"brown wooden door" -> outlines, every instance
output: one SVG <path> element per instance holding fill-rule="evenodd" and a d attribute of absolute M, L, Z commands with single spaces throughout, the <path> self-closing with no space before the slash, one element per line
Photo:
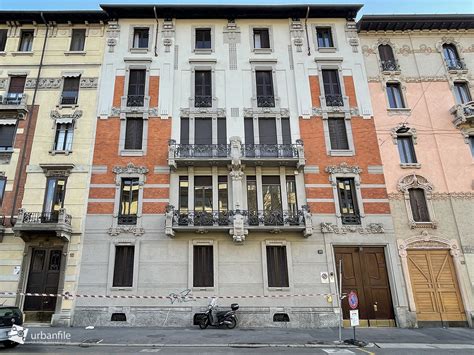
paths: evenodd
<path fill-rule="evenodd" d="M 410 250 L 408 253 L 408 263 L 413 293 L 417 310 L 417 321 L 436 321 L 440 322 L 457 321 L 466 321 L 466 318 L 460 293 L 453 262 L 448 250 Z"/>
<path fill-rule="evenodd" d="M 58 286 L 60 274 L 61 257 L 62 251 L 58 249 L 33 249 L 31 261 L 26 290 L 27 293 L 43 293 L 56 294 L 58 291 Z M 50 312 L 54 312 L 56 304 L 57 297 L 48 297 L 26 296 L 24 304 L 24 311 Z"/>
<path fill-rule="evenodd" d="M 336 267 L 339 268 L 339 260 L 342 260 L 342 289 L 343 293 L 356 292 L 359 299 L 359 318 L 367 322 L 360 322 L 369 326 L 386 325 L 394 325 L 393 318 L 394 320 L 393 308 L 386 266 L 384 248 L 382 247 L 336 247 L 335 252 Z M 343 307 L 343 319 L 349 319 L 349 306 L 346 298 L 342 301 Z"/>

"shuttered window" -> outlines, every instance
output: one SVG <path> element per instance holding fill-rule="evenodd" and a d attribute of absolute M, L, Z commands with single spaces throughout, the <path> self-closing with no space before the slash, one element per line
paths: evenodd
<path fill-rule="evenodd" d="M 378 50 L 379 50 L 380 60 L 383 62 L 389 61 L 393 61 L 395 60 L 392 48 L 390 45 L 379 45 Z"/>
<path fill-rule="evenodd" d="M 268 29 L 264 29 L 260 28 L 262 29 L 253 29 L 254 47 L 256 49 L 266 49 L 270 48 L 269 30 Z"/>
<path fill-rule="evenodd" d="M 128 89 L 127 106 L 131 107 L 136 106 L 143 106 L 144 104 L 145 87 L 146 75 L 146 71 L 143 69 L 132 69 L 129 73 L 129 82 Z"/>
<path fill-rule="evenodd" d="M 84 50 L 86 29 L 73 29 L 72 32 L 70 48 L 70 51 L 82 51 Z"/>
<path fill-rule="evenodd" d="M 63 89 L 61 99 L 61 104 L 66 105 L 73 105 L 77 104 L 79 88 L 80 84 L 80 77 L 66 77 L 64 78 Z"/>
<path fill-rule="evenodd" d="M 417 161 L 413 143 L 413 140 L 411 136 L 398 136 L 397 139 L 397 143 L 400 156 L 401 163 L 404 164 L 412 164 L 417 163 Z"/>
<path fill-rule="evenodd" d="M 410 205 L 412 210 L 413 218 L 415 222 L 430 222 L 430 218 L 427 205 L 425 193 L 423 189 L 415 188 L 409 190 Z"/>
<path fill-rule="evenodd" d="M 195 245 L 193 248 L 193 287 L 214 287 L 214 278 L 213 255 L 213 245 Z"/>
<path fill-rule="evenodd" d="M 286 246 L 266 246 L 267 264 L 268 283 L 268 287 L 289 287 L 288 268 L 287 261 L 287 257 Z"/>
<path fill-rule="evenodd" d="M 195 48 L 198 49 L 211 49 L 212 45 L 211 44 L 211 29 L 196 29 L 195 32 Z"/>
<path fill-rule="evenodd" d="M 203 71 L 204 70 L 195 71 L 195 107 L 212 107 L 212 75 L 211 71 L 207 70 Z"/>
<path fill-rule="evenodd" d="M 189 118 L 184 117 L 186 118 L 181 118 L 180 141 L 181 144 L 189 144 Z"/>
<path fill-rule="evenodd" d="M 405 104 L 404 102 L 400 84 L 398 83 L 388 83 L 387 86 L 387 92 L 389 103 L 389 107 L 392 108 L 405 108 Z"/>
<path fill-rule="evenodd" d="M 332 37 L 331 28 L 329 27 L 318 27 L 316 30 L 317 36 L 317 40 L 318 48 L 329 48 L 334 47 L 333 39 Z"/>
<path fill-rule="evenodd" d="M 115 259 L 114 268 L 113 283 L 112 287 L 133 287 L 134 256 L 134 246 L 115 246 Z"/>
<path fill-rule="evenodd" d="M 353 224 L 360 224 L 360 217 L 357 200 L 354 179 L 352 178 L 337 178 L 337 187 L 339 202 L 342 224 L 352 225 Z"/>
<path fill-rule="evenodd" d="M 273 84 L 272 71 L 268 70 L 263 70 L 265 71 L 259 70 L 261 71 L 256 71 L 256 83 L 257 99 L 257 103 L 258 107 L 274 107 L 274 91 Z"/>
<path fill-rule="evenodd" d="M 139 117 L 127 117 L 126 121 L 126 125 L 125 140 L 124 149 L 129 150 L 142 150 L 143 132 L 143 119 Z"/>
<path fill-rule="evenodd" d="M 5 51 L 7 36 L 7 30 L 5 29 L 0 29 L 0 52 L 1 52 Z"/>
<path fill-rule="evenodd" d="M 340 86 L 338 70 L 330 69 L 324 69 L 323 71 L 322 69 L 322 74 L 324 86 L 325 95 L 341 95 L 341 88 Z"/>
<path fill-rule="evenodd" d="M 328 126 L 330 139 L 331 149 L 334 150 L 348 150 L 349 146 L 346 128 L 345 119 L 343 118 L 328 118 Z"/>
<path fill-rule="evenodd" d="M 25 84 L 26 80 L 26 77 L 24 76 L 14 76 L 10 78 L 9 93 L 23 93 L 24 91 Z"/>
<path fill-rule="evenodd" d="M 0 125 L 0 150 L 10 150 L 12 149 L 15 136 L 16 132 L 16 125 Z"/>
<path fill-rule="evenodd" d="M 32 46 L 34 35 L 34 31 L 32 30 L 22 30 L 21 33 L 19 48 L 18 51 L 28 52 L 32 51 Z"/>

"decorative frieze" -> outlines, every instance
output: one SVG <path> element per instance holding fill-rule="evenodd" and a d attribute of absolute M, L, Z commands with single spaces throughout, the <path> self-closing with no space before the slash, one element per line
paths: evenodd
<path fill-rule="evenodd" d="M 325 169 L 326 172 L 330 174 L 359 174 L 363 171 L 362 170 L 359 166 L 351 166 L 346 163 L 345 161 L 338 165 L 328 166 Z"/>
<path fill-rule="evenodd" d="M 324 109 L 321 107 L 312 107 L 312 116 L 320 116 L 326 119 L 328 119 L 329 115 L 335 113 L 343 113 L 347 115 L 354 116 L 359 116 L 359 111 L 357 107 L 352 107 L 348 110 L 342 106 L 329 106 Z"/>
<path fill-rule="evenodd" d="M 137 237 L 141 236 L 145 233 L 144 229 L 135 225 L 117 225 L 119 226 L 109 228 L 107 232 L 108 234 L 112 236 L 116 236 L 120 234 L 132 234 Z"/>
<path fill-rule="evenodd" d="M 186 117 L 199 115 L 202 116 L 210 116 L 225 117 L 225 109 L 221 108 L 214 108 L 208 107 L 210 108 L 182 108 L 180 109 L 180 113 L 181 117 Z"/>
<path fill-rule="evenodd" d="M 60 121 L 64 121 L 66 120 L 71 121 L 79 119 L 83 115 L 83 111 L 81 110 L 76 110 L 73 112 L 69 114 L 62 114 L 57 110 L 52 110 L 50 114 L 50 116 L 53 120 Z"/>
<path fill-rule="evenodd" d="M 357 32 L 357 26 L 355 21 L 347 21 L 346 24 L 345 30 L 348 41 L 351 46 L 354 53 L 358 53 L 359 42 L 359 38 Z"/>
<path fill-rule="evenodd" d="M 109 49 L 109 52 L 113 53 L 114 51 L 115 46 L 117 45 L 120 32 L 120 27 L 117 21 L 109 21 L 107 26 L 106 35 L 106 42 Z"/>
<path fill-rule="evenodd" d="M 371 234 L 381 234 L 386 233 L 382 223 L 370 223 L 365 227 L 358 225 L 344 225 L 340 227 L 335 224 L 326 222 L 322 222 L 320 225 L 322 233 L 348 234 L 348 233 Z"/>
<path fill-rule="evenodd" d="M 130 162 L 125 166 L 115 166 L 112 170 L 113 173 L 118 174 L 147 174 L 149 170 L 145 167 L 143 166 L 136 166 L 131 162 Z"/>
<path fill-rule="evenodd" d="M 6 89 L 7 85 L 7 78 L 0 78 L 0 90 L 5 89 Z"/>
<path fill-rule="evenodd" d="M 255 107 L 253 108 L 245 108 L 243 109 L 243 113 L 244 117 L 251 117 L 255 115 L 271 114 L 283 116 L 281 117 L 289 117 L 290 113 L 289 114 L 289 109 L 285 108 L 263 107 Z"/>
<path fill-rule="evenodd" d="M 400 76 L 400 79 L 406 83 L 411 83 L 432 82 L 444 82 L 448 81 L 448 79 L 446 75 L 442 75 L 438 76 L 422 76 L 414 77 Z M 385 75 L 380 75 L 378 76 L 374 76 L 368 77 L 368 81 L 371 82 L 383 82 L 387 81 Z"/>
<path fill-rule="evenodd" d="M 61 89 L 63 81 L 63 77 L 59 77 L 57 78 L 40 78 L 39 80 L 38 89 L 40 90 Z M 98 86 L 98 77 L 81 77 L 80 82 L 80 89 L 96 89 Z M 25 84 L 25 90 L 34 90 L 36 86 L 37 79 L 33 78 L 27 78 Z M 5 81 L 4 86 L 6 86 L 6 79 L 0 79 L 0 89 L 2 88 L 1 85 L 2 80 Z"/>

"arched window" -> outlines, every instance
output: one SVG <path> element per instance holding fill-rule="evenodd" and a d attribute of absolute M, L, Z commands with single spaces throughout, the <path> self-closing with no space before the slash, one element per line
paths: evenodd
<path fill-rule="evenodd" d="M 444 44 L 443 47 L 443 53 L 448 70 L 460 70 L 464 69 L 464 65 L 460 59 L 458 52 L 455 45 L 453 44 Z"/>
<path fill-rule="evenodd" d="M 433 186 L 427 179 L 419 175 L 414 174 L 403 177 L 398 183 L 398 190 L 403 193 L 406 206 L 410 228 L 425 227 L 437 228 L 437 225 L 432 200 L 432 196 Z"/>
<path fill-rule="evenodd" d="M 409 198 L 414 222 L 430 222 L 430 218 L 427 204 L 424 189 L 420 188 L 410 188 L 408 190 L 409 194 Z"/>
<path fill-rule="evenodd" d="M 399 68 L 394 56 L 393 50 L 391 46 L 387 44 L 381 44 L 378 48 L 379 53 L 381 62 L 382 71 L 395 71 L 399 70 Z"/>

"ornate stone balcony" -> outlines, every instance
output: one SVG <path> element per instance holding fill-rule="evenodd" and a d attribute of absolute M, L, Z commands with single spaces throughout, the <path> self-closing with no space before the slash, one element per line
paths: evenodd
<path fill-rule="evenodd" d="M 231 234 L 235 242 L 243 242 L 249 231 L 277 233 L 284 232 L 302 232 L 306 238 L 312 234 L 312 227 L 311 214 L 306 206 L 297 211 L 285 211 L 281 210 L 267 211 L 245 211 L 241 210 L 225 211 L 180 211 L 169 205 L 166 212 L 166 234 L 171 237 L 174 237 L 176 232 L 192 232 L 196 233 L 223 232 Z"/>
<path fill-rule="evenodd" d="M 171 168 L 175 169 L 179 166 L 202 166 L 219 165 L 226 166 L 230 164 L 235 166 L 239 166 L 243 163 L 247 165 L 294 166 L 299 169 L 305 165 L 304 148 L 302 140 L 297 140 L 297 144 L 242 144 L 240 138 L 236 137 L 231 137 L 231 144 L 178 144 L 173 140 L 169 140 L 169 154 L 168 161 Z"/>
<path fill-rule="evenodd" d="M 456 127 L 457 127 L 463 124 L 472 124 L 474 121 L 474 101 L 471 101 L 464 104 L 458 104 L 454 106 L 450 109 L 450 113 L 453 114 L 453 122 Z"/>
<path fill-rule="evenodd" d="M 27 94 L 21 93 L 5 93 L 0 96 L 0 111 L 12 111 L 16 113 L 16 116 L 20 118 L 24 118 L 24 117 L 28 111 L 27 100 L 28 97 Z"/>
<path fill-rule="evenodd" d="M 46 234 L 50 235 L 53 234 L 62 240 L 69 241 L 72 232 L 72 228 L 71 224 L 72 220 L 72 216 L 66 213 L 66 209 L 61 209 L 56 212 L 28 212 L 24 209 L 20 209 L 16 223 L 13 228 L 16 235 L 27 241 L 34 239 L 39 234 Z"/>

